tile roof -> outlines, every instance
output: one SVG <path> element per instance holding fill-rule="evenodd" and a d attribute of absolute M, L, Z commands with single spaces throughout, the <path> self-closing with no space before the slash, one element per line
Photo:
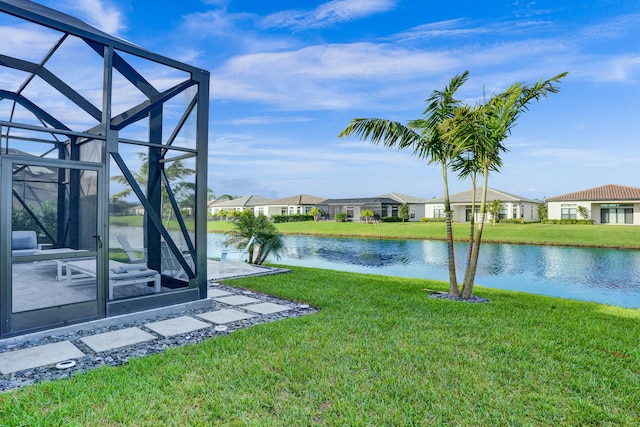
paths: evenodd
<path fill-rule="evenodd" d="M 269 205 L 285 205 L 289 206 L 304 205 L 315 205 L 325 200 L 326 199 L 310 195 L 301 194 L 280 199 L 270 200 L 261 204 L 266 206 Z"/>
<path fill-rule="evenodd" d="M 613 184 L 611 184 L 602 186 L 566 194 L 548 198 L 546 200 L 551 202 L 558 201 L 617 201 L 640 200 L 640 188 Z"/>
<path fill-rule="evenodd" d="M 322 205 L 332 205 L 351 204 L 374 203 L 381 203 L 394 205 L 401 204 L 398 200 L 386 197 L 371 197 L 367 198 L 353 198 L 331 199 L 327 199 L 321 202 Z"/>
<path fill-rule="evenodd" d="M 270 199 L 261 196 L 251 195 L 238 198 L 231 200 L 225 200 L 215 204 L 216 207 L 250 207 L 254 206 L 258 204 L 262 204 Z"/>
<path fill-rule="evenodd" d="M 495 200 L 499 200 L 503 202 L 525 202 L 538 203 L 536 201 L 487 187 L 487 202 L 491 202 Z M 472 190 L 468 190 L 450 195 L 450 203 L 452 204 L 471 203 L 472 199 Z M 444 196 L 436 198 L 427 201 L 426 204 L 440 204 L 444 203 Z M 476 202 L 480 203 L 482 195 L 482 187 L 476 189 Z"/>
<path fill-rule="evenodd" d="M 427 200 L 424 198 L 407 195 L 399 193 L 386 193 L 377 197 L 384 198 L 390 198 L 398 201 L 402 203 L 425 203 Z"/>

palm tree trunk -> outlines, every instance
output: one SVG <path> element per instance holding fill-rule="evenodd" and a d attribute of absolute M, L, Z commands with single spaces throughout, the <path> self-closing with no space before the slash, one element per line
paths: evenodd
<path fill-rule="evenodd" d="M 445 210 L 445 215 L 448 249 L 448 263 L 450 286 L 449 295 L 457 297 L 460 296 L 457 280 L 455 256 L 455 250 L 453 238 L 451 211 L 449 196 L 446 161 L 442 161 L 442 165 L 444 186 Z"/>
<path fill-rule="evenodd" d="M 475 219 L 476 194 L 477 180 L 474 176 L 471 180 L 472 182 L 472 200 L 471 209 L 472 213 L 470 221 L 470 226 L 469 245 L 467 257 L 467 267 L 471 260 L 472 253 L 474 246 Z"/>
<path fill-rule="evenodd" d="M 463 283 L 462 296 L 463 299 L 468 299 L 471 297 L 476 274 L 480 248 L 485 219 L 487 187 L 488 181 L 488 176 L 489 172 L 488 167 L 485 166 L 484 171 L 483 186 L 480 209 L 480 216 L 474 246 L 471 254 L 471 258 L 466 270 Z"/>

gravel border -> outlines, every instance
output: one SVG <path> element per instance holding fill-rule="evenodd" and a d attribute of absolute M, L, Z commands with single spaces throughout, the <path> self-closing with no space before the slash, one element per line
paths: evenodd
<path fill-rule="evenodd" d="M 240 288 L 209 282 L 208 288 L 223 290 L 239 295 L 250 296 L 259 300 L 292 307 L 291 310 L 265 315 L 247 311 L 253 315 L 251 318 L 225 324 L 227 331 L 216 331 L 213 323 L 211 327 L 175 336 L 165 337 L 145 327 L 144 324 L 185 316 L 191 316 L 216 310 L 233 308 L 234 310 L 245 311 L 242 306 L 230 306 L 211 299 L 211 306 L 140 319 L 115 325 L 84 329 L 53 335 L 40 336 L 36 338 L 0 345 L 0 353 L 18 350 L 64 341 L 69 341 L 84 353 L 84 357 L 75 360 L 75 366 L 65 369 L 57 369 L 53 364 L 0 376 L 0 392 L 9 391 L 31 384 L 71 377 L 101 366 L 118 366 L 126 363 L 133 358 L 139 358 L 160 353 L 167 349 L 199 343 L 207 339 L 228 335 L 236 330 L 283 319 L 299 317 L 317 312 L 318 309 L 309 306 L 259 293 L 246 291 Z M 131 327 L 137 327 L 155 336 L 155 340 L 125 347 L 97 353 L 83 343 L 81 338 Z"/>
<path fill-rule="evenodd" d="M 479 297 L 472 294 L 470 298 L 466 299 L 459 297 L 452 296 L 445 292 L 431 292 L 429 295 L 430 298 L 437 299 L 445 299 L 459 302 L 474 303 L 482 303 L 491 302 L 491 300 L 487 298 Z"/>

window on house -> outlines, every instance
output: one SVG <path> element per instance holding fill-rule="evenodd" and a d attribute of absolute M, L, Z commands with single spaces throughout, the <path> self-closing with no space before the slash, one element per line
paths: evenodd
<path fill-rule="evenodd" d="M 575 204 L 562 204 L 561 207 L 561 219 L 577 219 L 577 205 Z"/>
<path fill-rule="evenodd" d="M 444 207 L 442 206 L 437 206 L 433 208 L 433 218 L 444 218 L 445 216 Z"/>
<path fill-rule="evenodd" d="M 410 206 L 409 209 L 409 216 L 411 219 L 415 219 L 416 215 L 416 210 L 415 206 Z"/>
<path fill-rule="evenodd" d="M 288 208 L 286 207 L 282 207 L 281 210 L 281 215 L 287 215 L 288 213 Z"/>

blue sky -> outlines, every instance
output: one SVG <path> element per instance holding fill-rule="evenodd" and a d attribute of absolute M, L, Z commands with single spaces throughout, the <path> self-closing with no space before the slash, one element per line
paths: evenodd
<path fill-rule="evenodd" d="M 502 172 L 491 175 L 488 186 L 530 198 L 548 197 L 607 184 L 640 186 L 636 169 L 640 164 L 640 36 L 640 2 L 632 0 L 513 1 L 349 0 L 317 1 L 194 0 L 145 2 L 130 0 L 58 0 L 41 2 L 158 53 L 210 70 L 211 76 L 209 185 L 217 194 L 256 195 L 277 198 L 303 193 L 329 198 L 374 196 L 393 191 L 428 198 L 443 195 L 440 169 L 410 155 L 355 139 L 337 139 L 337 135 L 354 117 L 381 117 L 405 122 L 419 117 L 432 90 L 441 89 L 455 75 L 469 69 L 470 78 L 457 95 L 471 104 L 518 81 L 531 83 L 569 70 L 559 93 L 535 105 L 521 117 L 508 142 Z M 451 192 L 467 190 L 470 183 L 451 178 Z"/>

